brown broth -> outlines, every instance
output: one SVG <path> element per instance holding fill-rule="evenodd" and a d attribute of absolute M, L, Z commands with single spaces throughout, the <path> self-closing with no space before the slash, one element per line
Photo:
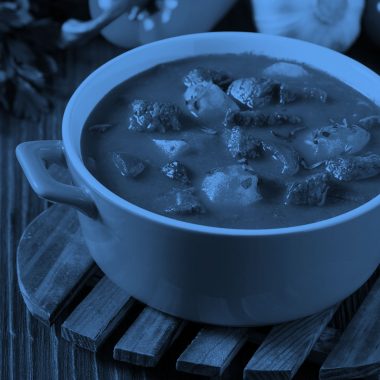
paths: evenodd
<path fill-rule="evenodd" d="M 152 142 L 154 138 L 179 139 L 191 136 L 201 142 L 204 148 L 196 153 L 185 156 L 179 160 L 191 170 L 193 186 L 199 199 L 205 206 L 207 212 L 200 214 L 175 216 L 176 219 L 199 224 L 231 228 L 274 228 L 306 224 L 336 216 L 352 209 L 378 195 L 380 187 L 380 177 L 351 182 L 339 186 L 339 195 L 329 196 L 324 206 L 310 206 L 284 205 L 284 189 L 280 186 L 268 184 L 259 184 L 263 199 L 249 206 L 235 207 L 219 207 L 214 204 L 210 204 L 200 189 L 202 179 L 207 172 L 215 168 L 236 164 L 236 159 L 232 158 L 220 136 L 208 135 L 201 131 L 202 123 L 190 116 L 183 98 L 185 88 L 182 79 L 192 68 L 203 67 L 226 71 L 235 79 L 254 76 L 260 77 L 263 69 L 277 61 L 267 57 L 245 54 L 239 55 L 227 54 L 221 56 L 217 55 L 203 56 L 162 64 L 124 82 L 104 97 L 91 114 L 86 123 L 82 136 L 82 156 L 87 167 L 98 180 L 113 192 L 132 203 L 151 211 L 165 215 L 157 206 L 157 199 L 177 185 L 161 173 L 160 168 L 169 161 L 165 156 L 159 153 Z M 329 98 L 326 103 L 315 101 L 295 102 L 284 106 L 276 105 L 265 106 L 263 110 L 275 110 L 301 116 L 303 120 L 302 127 L 315 128 L 328 125 L 330 119 L 341 122 L 344 118 L 350 124 L 364 117 L 380 113 L 378 107 L 368 99 L 345 84 L 320 71 L 304 66 L 311 75 L 302 79 L 286 78 L 286 83 L 323 88 L 328 94 Z M 137 98 L 149 101 L 170 102 L 177 104 L 187 116 L 181 131 L 171 131 L 164 134 L 158 133 L 133 132 L 128 130 L 128 123 L 130 112 L 130 103 Z M 126 178 L 120 175 L 111 158 L 111 154 L 116 151 L 123 151 L 139 158 L 149 164 L 144 173 L 135 179 Z M 367 152 L 380 153 L 380 129 L 372 128 L 370 141 L 363 151 Z M 277 141 L 270 133 L 270 129 L 282 132 L 293 130 L 295 126 L 279 126 L 274 128 L 258 129 L 257 134 L 261 137 Z M 88 130 L 90 126 L 103 123 L 110 123 L 114 126 L 103 133 L 93 133 Z M 301 168 L 297 179 L 314 172 Z M 223 120 L 214 120 L 208 127 L 220 126 Z M 269 170 L 263 162 L 264 170 Z"/>

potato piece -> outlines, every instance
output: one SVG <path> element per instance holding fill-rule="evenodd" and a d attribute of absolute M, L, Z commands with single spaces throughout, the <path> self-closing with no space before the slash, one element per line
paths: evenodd
<path fill-rule="evenodd" d="M 263 141 L 261 144 L 264 153 L 269 154 L 272 158 L 272 159 L 277 161 L 281 163 L 282 167 L 281 174 L 289 176 L 295 175 L 299 170 L 299 157 L 296 151 L 291 147 L 287 145 L 278 143 L 268 142 Z"/>
<path fill-rule="evenodd" d="M 307 165 L 311 166 L 324 161 L 341 155 L 345 153 L 354 154 L 361 151 L 366 146 L 370 139 L 370 133 L 361 127 L 353 125 L 349 126 L 345 123 L 341 124 L 337 124 L 311 130 L 304 130 L 294 136 L 294 146 L 303 158 Z"/>
<path fill-rule="evenodd" d="M 262 197 L 258 190 L 258 177 L 251 171 L 246 169 L 240 165 L 232 165 L 224 168 L 215 169 L 204 177 L 201 188 L 202 190 L 210 202 L 222 206 L 247 206 L 259 201 Z"/>
<path fill-rule="evenodd" d="M 239 108 L 232 99 L 215 84 L 208 82 L 202 82 L 187 89 L 184 94 L 184 99 L 189 110 L 192 115 L 200 119 L 205 121 L 223 117 L 227 110 L 238 110 Z"/>
<path fill-rule="evenodd" d="M 279 76 L 282 77 L 295 78 L 299 78 L 306 77 L 310 75 L 308 71 L 306 70 L 299 64 L 287 62 L 277 62 L 267 67 L 263 71 L 263 76 L 275 77 Z"/>

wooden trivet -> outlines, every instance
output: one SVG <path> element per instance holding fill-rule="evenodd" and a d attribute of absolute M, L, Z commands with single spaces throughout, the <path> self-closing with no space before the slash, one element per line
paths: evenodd
<path fill-rule="evenodd" d="M 244 379 L 291 379 L 305 360 L 320 364 L 320 379 L 345 379 L 369 377 L 380 374 L 380 279 L 377 273 L 361 288 L 340 305 L 303 319 L 266 328 L 234 328 L 196 325 L 157 311 L 147 306 L 135 309 L 138 302 L 103 276 L 90 256 L 81 235 L 76 212 L 66 206 L 54 205 L 38 216 L 26 229 L 20 241 L 17 256 L 17 265 L 19 286 L 26 305 L 32 315 L 47 325 L 57 324 L 63 338 L 81 347 L 96 352 L 111 336 L 116 343 L 113 348 L 113 359 L 147 367 L 155 367 L 173 342 L 191 325 L 199 328 L 192 341 L 183 352 L 179 352 L 176 367 L 178 371 L 208 376 L 220 376 L 247 341 L 259 346 L 244 368 Z M 127 328 L 123 323 L 128 316 L 134 320 Z"/>

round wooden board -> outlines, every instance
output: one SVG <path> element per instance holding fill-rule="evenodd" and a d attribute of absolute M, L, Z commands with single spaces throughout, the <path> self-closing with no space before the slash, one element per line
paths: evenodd
<path fill-rule="evenodd" d="M 380 280 L 377 281 L 368 295 L 368 290 L 375 281 L 375 277 L 340 306 L 335 316 L 336 307 L 300 320 L 275 326 L 264 332 L 259 329 L 197 326 L 140 304 L 104 276 L 93 276 L 99 270 L 90 256 L 82 237 L 76 211 L 66 206 L 53 205 L 37 217 L 25 230 L 19 244 L 17 254 L 17 270 L 19 286 L 26 305 L 32 315 L 48 325 L 55 323 L 60 315 L 64 320 L 58 330 L 63 338 L 78 346 L 96 352 L 111 336 L 113 359 L 147 367 L 155 367 L 176 339 L 192 328 L 195 332 L 189 345 L 177 354 L 176 369 L 180 371 L 206 376 L 222 376 L 247 340 L 259 346 L 244 368 L 244 379 L 258 378 L 262 379 L 293 378 L 304 361 L 308 358 L 322 365 L 319 378 L 337 379 L 368 376 L 380 373 L 380 352 L 377 348 L 380 340 Z M 354 316 L 351 323 L 343 325 L 342 331 L 336 328 L 336 321 L 343 316 L 347 322 Z M 86 285 L 90 291 L 79 293 Z M 66 316 L 63 312 L 66 308 L 70 310 Z"/>

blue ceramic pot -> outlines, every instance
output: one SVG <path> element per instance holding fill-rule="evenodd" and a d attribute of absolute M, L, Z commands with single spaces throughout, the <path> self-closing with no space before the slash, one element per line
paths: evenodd
<path fill-rule="evenodd" d="M 282 322 L 315 313 L 340 301 L 358 288 L 372 274 L 379 262 L 380 235 L 377 228 L 380 218 L 380 196 L 351 211 L 333 218 L 310 224 L 286 228 L 259 230 L 217 228 L 183 222 L 152 213 L 134 205 L 114 194 L 94 178 L 83 164 L 80 146 L 81 133 L 86 120 L 93 109 L 108 92 L 127 79 L 160 63 L 197 55 L 251 52 L 278 58 L 303 62 L 340 79 L 380 104 L 380 77 L 360 64 L 334 51 L 298 40 L 260 34 L 227 32 L 190 35 L 164 40 L 140 47 L 123 54 L 105 64 L 89 76 L 78 88 L 70 100 L 63 118 L 63 141 L 42 141 L 22 143 L 17 149 L 17 156 L 31 185 L 39 196 L 57 202 L 69 204 L 79 209 L 79 218 L 85 240 L 94 259 L 109 278 L 139 300 L 165 312 L 190 320 L 226 325 L 262 325 Z M 73 178 L 74 186 L 60 184 L 51 178 L 45 168 L 44 162 L 65 160 Z"/>

